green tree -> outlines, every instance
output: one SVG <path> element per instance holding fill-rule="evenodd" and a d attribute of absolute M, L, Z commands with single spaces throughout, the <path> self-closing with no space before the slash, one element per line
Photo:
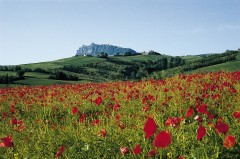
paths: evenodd
<path fill-rule="evenodd" d="M 173 63 L 173 67 L 176 67 L 181 65 L 182 59 L 178 56 L 174 58 Z"/>
<path fill-rule="evenodd" d="M 173 65 L 174 57 L 170 57 L 169 64 L 168 63 L 168 68 L 173 68 Z"/>
<path fill-rule="evenodd" d="M 161 62 L 162 64 L 162 68 L 163 70 L 167 69 L 168 65 L 168 61 L 167 58 L 163 58 L 161 61 L 163 62 Z"/>
<path fill-rule="evenodd" d="M 108 54 L 103 52 L 97 53 L 98 55 L 98 57 L 103 58 L 108 58 Z"/>
<path fill-rule="evenodd" d="M 19 66 L 17 66 L 13 69 L 16 71 L 22 70 L 21 69 L 21 67 Z"/>
<path fill-rule="evenodd" d="M 18 70 L 16 74 L 18 78 L 23 79 L 24 77 L 25 71 L 23 70 Z"/>
<path fill-rule="evenodd" d="M 141 67 L 138 71 L 136 75 L 136 78 L 139 79 L 144 78 L 142 77 L 147 77 L 148 73 L 147 69 L 145 67 Z"/>

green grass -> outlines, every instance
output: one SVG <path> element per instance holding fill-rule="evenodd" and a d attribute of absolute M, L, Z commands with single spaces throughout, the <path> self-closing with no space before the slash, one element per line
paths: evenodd
<path fill-rule="evenodd" d="M 33 70 L 37 68 L 41 68 L 51 72 L 52 71 L 60 69 L 64 66 L 71 66 L 75 67 L 78 66 L 82 66 L 86 69 L 88 73 L 82 74 L 60 70 L 68 74 L 77 75 L 79 79 L 78 81 L 68 81 L 68 83 L 77 83 L 96 82 L 100 82 L 109 81 L 108 75 L 113 75 L 117 74 L 119 70 L 123 69 L 132 63 L 129 62 L 142 63 L 140 62 L 156 61 L 163 58 L 169 58 L 172 56 L 160 55 L 137 55 L 135 56 L 112 56 L 107 59 L 95 57 L 91 57 L 77 56 L 61 59 L 54 61 L 35 63 L 20 65 L 19 66 L 23 68 L 29 68 Z M 62 84 L 67 82 L 65 81 L 49 79 L 48 80 L 49 74 L 44 73 L 32 72 L 25 72 L 25 79 L 17 81 L 15 82 L 24 85 L 41 85 L 58 84 Z M 205 67 L 191 71 L 185 73 L 193 73 L 201 71 L 201 72 L 206 71 L 206 72 L 223 70 L 224 71 L 236 71 L 240 70 L 240 54 L 238 54 L 236 60 L 237 61 L 228 62 L 221 64 Z M 168 77 L 177 74 L 181 73 L 181 66 L 176 68 L 169 69 L 162 71 L 157 71 L 150 75 L 157 74 L 162 74 L 163 77 Z M 196 60 L 202 59 L 203 57 L 196 55 L 189 56 L 180 56 L 188 62 L 193 62 Z M 0 71 L 0 76 L 8 74 L 10 76 L 16 76 L 16 72 L 12 71 Z M 88 64 L 98 64 L 98 68 L 94 68 Z M 107 72 L 106 76 L 99 72 L 101 69 Z"/>
<path fill-rule="evenodd" d="M 74 56 L 75 57 L 66 58 L 54 61 L 53 61 L 38 63 L 27 64 L 19 65 L 23 68 L 32 68 L 30 69 L 42 68 L 47 70 L 51 70 L 59 68 L 64 66 L 65 65 L 77 66 L 81 66 L 84 64 L 95 63 L 99 63 L 106 62 L 108 63 L 107 59 L 95 57 Z M 118 60 L 122 61 L 135 62 L 147 61 L 148 60 L 155 61 L 159 59 L 161 59 L 165 57 L 169 57 L 171 56 L 159 55 L 139 55 L 135 56 L 117 56 L 110 57 L 108 58 Z"/>
<path fill-rule="evenodd" d="M 0 76 L 4 76 L 8 74 L 8 76 L 16 76 L 16 72 L 12 71 L 0 71 Z"/>
<path fill-rule="evenodd" d="M 188 56 L 181 56 L 181 58 L 187 61 L 192 62 L 193 61 L 202 59 L 203 57 L 196 55 L 190 55 Z"/>
<path fill-rule="evenodd" d="M 20 85 L 18 84 L 0 84 L 0 88 L 12 87 L 16 87 Z"/>
<path fill-rule="evenodd" d="M 49 76 L 49 74 L 34 72 L 26 72 L 24 76 L 29 77 L 37 78 L 40 79 L 38 78 L 43 79 L 47 79 Z"/>
<path fill-rule="evenodd" d="M 232 62 L 228 62 L 224 63 L 211 66 L 201 68 L 188 72 L 189 73 L 204 72 L 216 72 L 220 70 L 223 71 L 229 72 L 236 71 L 240 71 L 240 61 L 230 61 Z"/>
<path fill-rule="evenodd" d="M 42 79 L 30 78 L 26 78 L 22 80 L 15 81 L 15 83 L 23 85 L 29 85 L 33 86 L 40 85 L 45 85 L 60 84 L 65 84 L 69 82 L 60 80 L 46 79 Z"/>
<path fill-rule="evenodd" d="M 92 57 L 76 56 L 77 57 L 73 56 L 75 57 L 66 58 L 54 61 L 44 62 L 40 63 L 36 63 L 20 65 L 23 68 L 32 68 L 30 69 L 42 68 L 47 70 L 51 70 L 59 68 L 65 66 L 63 65 L 80 66 L 84 64 L 95 63 L 106 61 L 106 59 L 99 58 L 95 57 Z"/>
<path fill-rule="evenodd" d="M 101 62 L 106 61 L 106 59 L 95 57 L 79 56 L 75 56 L 73 57 L 67 58 L 54 61 L 55 64 L 61 65 L 65 65 L 80 66 L 83 64 L 93 63 L 97 63 Z"/>
<path fill-rule="evenodd" d="M 166 57 L 170 57 L 171 56 L 162 55 L 138 55 L 134 56 L 115 56 L 110 58 L 123 61 L 135 62 L 139 62 L 151 60 L 152 61 L 158 61 L 156 60 L 161 59 Z"/>

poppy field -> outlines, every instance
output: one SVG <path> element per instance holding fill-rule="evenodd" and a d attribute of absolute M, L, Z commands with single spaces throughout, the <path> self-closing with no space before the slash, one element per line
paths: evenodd
<path fill-rule="evenodd" d="M 29 158 L 125 158 L 134 158 L 189 159 L 215 158 L 230 159 L 240 159 L 240 72 L 218 72 L 216 73 L 201 73 L 186 75 L 179 75 L 162 80 L 125 81 L 101 83 L 73 84 L 42 86 L 8 88 L 0 89 L 0 159 L 12 158 L 16 159 Z"/>

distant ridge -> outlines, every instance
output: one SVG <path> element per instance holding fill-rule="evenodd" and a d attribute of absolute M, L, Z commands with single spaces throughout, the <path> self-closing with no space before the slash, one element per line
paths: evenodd
<path fill-rule="evenodd" d="M 122 55 L 128 52 L 129 53 L 135 54 L 136 52 L 136 51 L 130 48 L 124 48 L 120 47 L 107 44 L 98 44 L 92 43 L 89 45 L 84 45 L 78 49 L 76 55 L 81 55 L 79 56 L 88 55 L 97 56 L 98 53 L 103 52 L 108 54 L 109 55 L 118 55 L 116 54 Z"/>

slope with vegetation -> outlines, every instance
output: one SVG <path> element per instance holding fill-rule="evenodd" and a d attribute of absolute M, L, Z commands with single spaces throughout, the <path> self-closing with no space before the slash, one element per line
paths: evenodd
<path fill-rule="evenodd" d="M 124 80 L 137 80 L 151 78 L 159 79 L 172 76 L 181 73 L 190 73 L 200 71 L 217 71 L 221 70 L 228 71 L 235 71 L 240 70 L 240 55 L 239 51 L 232 51 L 228 50 L 221 54 L 211 54 L 175 57 L 158 54 L 150 54 L 146 55 L 106 56 L 93 57 L 89 56 L 78 56 L 47 62 L 27 64 L 16 66 L 0 66 L 0 86 L 11 86 L 12 84 L 27 85 L 44 85 L 55 84 L 74 83 L 97 82 Z"/>

